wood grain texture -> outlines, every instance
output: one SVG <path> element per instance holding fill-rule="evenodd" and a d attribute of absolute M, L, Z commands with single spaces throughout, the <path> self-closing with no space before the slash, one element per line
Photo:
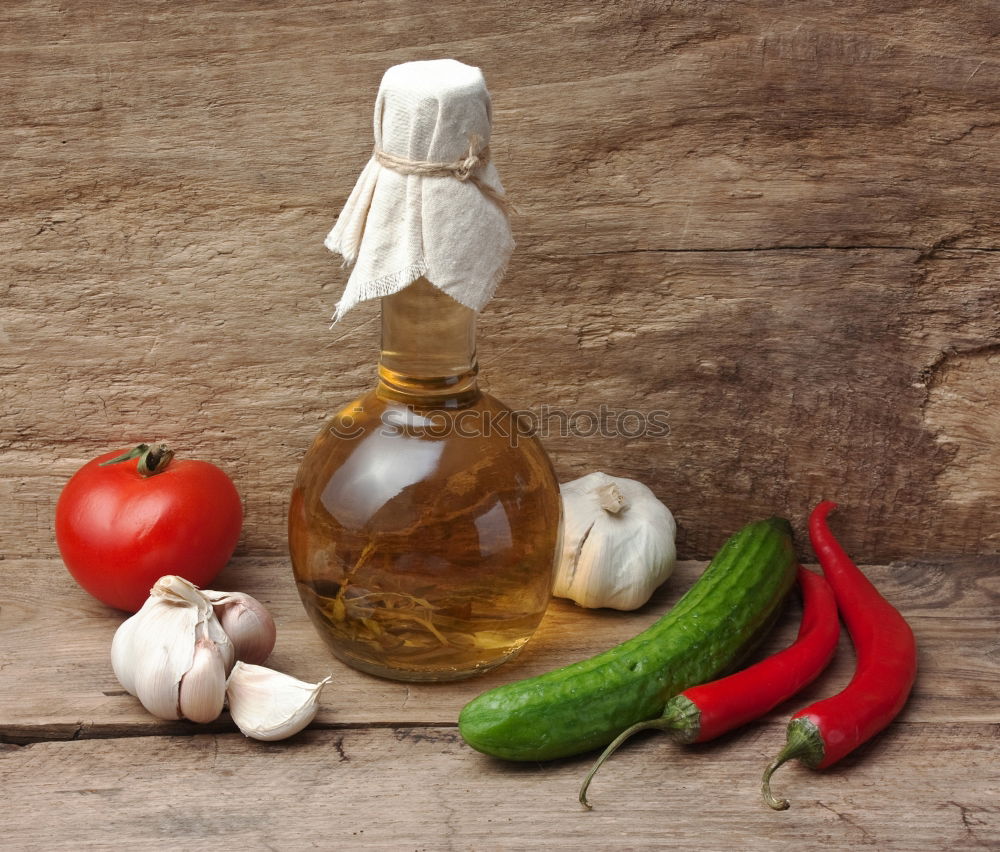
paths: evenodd
<path fill-rule="evenodd" d="M 284 558 L 255 558 L 234 561 L 217 585 L 245 589 L 267 603 L 278 624 L 278 644 L 268 664 L 307 679 L 334 673 L 311 729 L 283 743 L 256 743 L 237 734 L 227 714 L 211 725 L 155 721 L 114 680 L 107 655 L 120 617 L 76 588 L 58 560 L 4 560 L 0 598 L 0 788 L 6 792 L 0 823 L 5 850 L 173 848 L 209 844 L 248 849 L 367 848 L 383 849 L 674 848 L 771 850 L 858 849 L 926 850 L 994 848 L 1000 841 L 1000 650 L 994 629 L 1000 615 L 1000 583 L 990 561 L 965 558 L 942 564 L 869 565 L 864 570 L 909 619 L 919 640 L 920 672 L 914 693 L 899 719 L 880 736 L 824 774 L 789 765 L 775 779 L 775 789 L 793 799 L 793 809 L 780 815 L 765 808 L 759 796 L 760 772 L 782 743 L 787 706 L 715 743 L 682 749 L 663 737 L 638 737 L 604 768 L 590 790 L 595 811 L 580 811 L 575 793 L 593 755 L 540 764 L 507 764 L 471 751 L 458 736 L 454 722 L 463 703 L 489 686 L 548 670 L 602 650 L 639 632 L 673 603 L 704 567 L 687 561 L 646 607 L 635 613 L 588 611 L 555 601 L 537 635 L 518 659 L 476 680 L 445 684 L 396 684 L 357 673 L 332 659 L 306 619 Z M 845 639 L 831 669 L 789 705 L 797 708 L 846 684 L 853 656 Z M 774 651 L 795 635 L 797 606 L 793 603 L 760 653 Z"/>
<path fill-rule="evenodd" d="M 97 602 L 78 589 L 57 560 L 4 561 L 0 605 L 0 741 L 23 743 L 38 740 L 235 731 L 226 714 L 210 727 L 153 719 L 115 680 L 109 658 L 111 640 L 123 616 Z M 322 727 L 406 725 L 454 725 L 463 705 L 486 688 L 541 673 L 600 652 L 635 635 L 663 614 L 689 587 L 705 565 L 686 561 L 643 609 L 635 612 L 587 611 L 565 601 L 554 601 L 537 633 L 516 660 L 478 678 L 451 684 L 406 684 L 377 679 L 349 668 L 333 658 L 308 621 L 285 559 L 240 559 L 219 579 L 219 588 L 238 588 L 259 597 L 275 615 L 279 639 L 268 665 L 312 682 L 332 673 L 315 725 Z M 994 628 L 1000 620 L 1000 582 L 990 564 L 966 559 L 948 564 L 905 564 L 867 567 L 867 574 L 913 624 L 920 650 L 920 678 L 903 717 L 908 722 L 934 724 L 1000 724 L 1000 646 Z M 854 657 L 846 635 L 833 665 L 795 703 L 798 707 L 838 690 L 851 678 Z M 794 602 L 760 653 L 766 654 L 789 643 L 797 631 L 797 606 Z M 786 717 L 788 708 L 778 708 L 768 718 L 773 721 Z"/>
<path fill-rule="evenodd" d="M 377 307 L 363 306 L 330 332 L 325 325 L 345 276 L 321 244 L 370 149 L 370 110 L 380 75 L 388 65 L 411 58 L 452 56 L 484 67 L 496 106 L 495 157 L 520 214 L 514 225 L 520 248 L 499 297 L 483 314 L 481 361 L 490 390 L 515 407 L 668 411 L 673 432 L 660 441 L 558 437 L 546 441 L 563 480 L 596 469 L 641 478 L 679 515 L 682 554 L 706 559 L 731 531 L 758 514 L 784 513 L 800 524 L 810 503 L 825 495 L 844 503 L 843 540 L 858 557 L 872 561 L 1000 551 L 1000 522 L 990 507 L 1000 489 L 991 416 L 1000 339 L 997 133 L 1000 128 L 1000 23 L 993 3 L 826 2 L 733 4 L 724 2 L 514 3 L 318 2 L 56 3 L 51 0 L 9 0 L 0 11 L 0 148 L 6 207 L 0 230 L 0 553 L 8 558 L 56 556 L 50 521 L 60 485 L 98 451 L 154 438 L 223 465 L 235 479 L 247 506 L 243 554 L 283 552 L 286 499 L 297 464 L 324 418 L 370 385 L 377 343 Z"/>
<path fill-rule="evenodd" d="M 452 728 L 396 728 L 389 730 L 309 731 L 284 744 L 255 743 L 235 734 L 43 743 L 0 751 L 0 778 L 8 805 L 0 814 L 6 848 L 32 850 L 208 847 L 293 850 L 322 848 L 417 850 L 631 849 L 852 850 L 994 849 L 1000 842 L 997 726 L 900 725 L 859 756 L 818 774 L 794 765 L 774 781 L 794 802 L 786 813 L 771 812 L 759 798 L 760 775 L 768 755 L 783 738 L 781 726 L 769 724 L 747 736 L 686 750 L 662 740 L 644 738 L 609 762 L 590 788 L 594 811 L 584 811 L 576 800 L 578 786 L 590 763 L 590 757 L 512 767 L 471 751 Z"/>

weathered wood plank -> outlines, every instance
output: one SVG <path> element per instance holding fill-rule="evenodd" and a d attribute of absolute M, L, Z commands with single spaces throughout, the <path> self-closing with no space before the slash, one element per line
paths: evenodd
<path fill-rule="evenodd" d="M 1000 204 L 988 188 L 1000 169 L 993 157 L 1000 62 L 989 46 L 998 24 L 990 3 L 971 3 L 956 9 L 870 2 L 799 4 L 793 17 L 781 2 L 734 9 L 724 2 L 593 4 L 489 0 L 472 11 L 456 2 L 442 16 L 414 2 L 291 2 L 279 8 L 203 0 L 179 10 L 161 0 L 140 5 L 88 2 L 62 7 L 43 0 L 20 0 L 4 6 L 4 71 L 14 85 L 6 112 L 17 197 L 56 243 L 85 233 L 103 216 L 133 221 L 114 243 L 139 260 L 142 244 L 163 247 L 171 260 L 195 265 L 221 247 L 219 239 L 183 243 L 169 229 L 186 222 L 222 236 L 224 219 L 253 234 L 263 213 L 329 216 L 349 188 L 370 148 L 370 109 L 377 80 L 387 65 L 417 56 L 454 56 L 484 66 L 497 102 L 498 159 L 525 211 L 522 238 L 541 251 L 577 251 L 582 233 L 592 248 L 748 248 L 781 245 L 932 245 L 944 240 L 995 248 Z M 266 247 L 285 256 L 300 252 L 304 242 Z M 29 222 L 14 225 L 27 236 Z"/>
<path fill-rule="evenodd" d="M 1000 495 L 1000 472 L 987 401 L 996 376 L 994 341 L 1000 341 L 1000 300 L 996 296 L 997 254 L 922 256 L 914 251 L 787 252 L 630 254 L 537 260 L 534 269 L 547 283 L 543 291 L 502 295 L 484 317 L 483 373 L 492 392 L 538 411 L 546 404 L 561 411 L 668 411 L 671 432 L 665 439 L 550 435 L 545 439 L 563 479 L 601 468 L 649 483 L 678 516 L 683 551 L 709 558 L 726 536 L 753 517 L 781 514 L 791 519 L 807 549 L 804 525 L 809 508 L 825 496 L 842 504 L 837 527 L 849 552 L 870 562 L 997 550 L 1000 522 L 985 495 Z M 519 301 L 540 319 L 538 328 L 522 328 Z M 552 292 L 565 294 L 554 311 L 548 301 Z M 959 265 L 963 284 L 953 283 Z"/>
<path fill-rule="evenodd" d="M 122 617 L 77 589 L 58 561 L 35 560 L 2 562 L 3 590 L 0 594 L 0 742 L 235 730 L 226 713 L 210 728 L 184 722 L 170 723 L 153 719 L 115 680 L 108 657 L 111 639 Z M 269 665 L 304 679 L 316 680 L 332 672 L 334 681 L 325 691 L 316 726 L 337 727 L 364 725 L 454 725 L 462 705 L 488 687 L 533 675 L 590 656 L 630 637 L 653 622 L 689 587 L 704 565 L 686 562 L 646 607 L 635 613 L 584 610 L 555 600 L 537 634 L 517 660 L 479 678 L 454 684 L 400 684 L 364 675 L 334 660 L 314 631 L 300 603 L 286 562 L 279 559 L 239 559 L 220 579 L 220 588 L 237 588 L 259 596 L 275 614 L 279 639 Z M 921 723 L 1000 723 L 1000 647 L 994 629 L 1000 618 L 1000 583 L 985 563 L 967 560 L 948 565 L 903 565 L 867 568 L 869 575 L 912 622 L 920 645 L 920 677 L 903 719 Z M 854 656 L 846 637 L 831 669 L 791 704 L 798 706 L 838 690 L 850 678 Z M 793 604 L 761 654 L 785 645 L 797 632 L 797 604 Z M 768 716 L 772 722 L 787 717 L 789 707 L 781 707 Z"/>
<path fill-rule="evenodd" d="M 0 751 L 0 781 L 6 794 L 0 825 L 6 848 L 36 850 L 128 848 L 171 849 L 218 845 L 239 849 L 374 848 L 409 849 L 525 849 L 546 848 L 806 850 L 831 849 L 929 850 L 995 848 L 1000 842 L 1000 742 L 995 725 L 898 725 L 869 748 L 821 774 L 793 766 L 774 777 L 776 788 L 793 800 L 790 811 L 771 812 L 759 798 L 760 773 L 768 758 L 784 739 L 781 727 L 773 724 L 705 747 L 684 749 L 652 737 L 635 743 L 601 771 L 591 788 L 592 811 L 585 812 L 576 801 L 578 786 L 590 763 L 589 756 L 547 764 L 509 765 L 474 753 L 448 728 L 307 732 L 285 743 L 261 744 L 233 735 L 43 743 Z"/>
<path fill-rule="evenodd" d="M 481 355 L 483 386 L 515 407 L 562 412 L 667 412 L 671 433 L 660 438 L 559 435 L 559 419 L 550 415 L 545 441 L 563 480 L 597 469 L 641 479 L 651 485 L 679 517 L 682 552 L 708 557 L 725 536 L 755 515 L 785 514 L 801 529 L 809 507 L 824 495 L 842 502 L 845 545 L 860 558 L 994 552 L 1000 537 L 1000 520 L 983 495 L 1000 493 L 1000 471 L 991 430 L 981 426 L 995 372 L 992 341 L 1000 324 L 1000 301 L 994 298 L 1000 253 L 954 254 L 923 261 L 916 251 L 819 251 L 802 252 L 625 254 L 516 263 L 511 285 L 482 316 Z M 164 438 L 186 455 L 213 459 L 231 473 L 246 501 L 246 521 L 241 553 L 284 552 L 287 498 L 298 463 L 326 416 L 371 385 L 377 348 L 377 306 L 361 307 L 343 331 L 325 332 L 317 305 L 303 311 L 297 289 L 272 288 L 266 312 L 256 298 L 226 304 L 224 284 L 191 291 L 165 329 L 143 317 L 138 294 L 131 306 L 136 326 L 115 312 L 116 287 L 40 322 L 52 291 L 19 287 L 6 327 L 14 339 L 43 347 L 37 364 L 17 345 L 0 350 L 0 366 L 17 378 L 4 387 L 8 405 L 0 411 L 9 441 L 0 456 L 5 555 L 55 555 L 51 515 L 62 484 L 88 457 L 109 448 Z M 532 276 L 542 276 L 545 289 L 531 289 Z M 856 309 L 845 319 L 845 301 Z M 589 418 L 572 421 L 586 430 Z"/>
<path fill-rule="evenodd" d="M 683 554 L 701 559 L 750 514 L 782 512 L 799 519 L 817 496 L 834 496 L 845 505 L 845 539 L 857 556 L 871 561 L 998 551 L 1000 527 L 988 499 L 1000 490 L 991 408 L 1000 325 L 997 295 L 1000 162 L 995 158 L 1000 67 L 992 42 L 999 25 L 991 3 L 934 6 L 872 2 L 733 5 L 725 2 L 517 3 L 501 0 L 428 8 L 415 2 L 252 3 L 206 0 L 184 4 L 12 1 L 0 8 L 0 68 L 10 87 L 0 106 L 0 149 L 7 205 L 0 227 L 0 555 L 54 557 L 50 518 L 60 485 L 79 464 L 100 450 L 152 437 L 220 463 L 233 473 L 248 505 L 242 553 L 283 552 L 285 500 L 294 470 L 324 416 L 369 384 L 378 332 L 374 306 L 360 310 L 331 333 L 324 326 L 344 277 L 320 245 L 370 148 L 370 105 L 383 68 L 403 59 L 451 55 L 484 66 L 496 101 L 498 164 L 522 213 L 514 225 L 521 249 L 499 299 L 483 314 L 483 373 L 498 395 L 516 406 L 669 410 L 673 436 L 660 444 L 571 437 L 550 443 L 563 478 L 600 468 L 642 478 L 659 491 L 681 518 Z"/>

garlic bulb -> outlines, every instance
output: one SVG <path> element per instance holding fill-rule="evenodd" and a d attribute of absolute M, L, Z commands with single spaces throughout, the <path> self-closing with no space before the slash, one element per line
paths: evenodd
<path fill-rule="evenodd" d="M 636 609 L 647 602 L 655 589 L 671 575 L 676 562 L 675 536 L 676 523 L 669 509 L 643 483 L 596 472 L 561 486 L 563 521 L 562 551 L 558 556 L 553 594 L 589 608 L 607 607 L 622 610 Z"/>
<path fill-rule="evenodd" d="M 121 685 L 137 698 L 150 713 L 162 719 L 178 719 L 184 717 L 198 721 L 211 721 L 221 712 L 225 675 L 235 660 L 234 648 L 215 615 L 211 604 L 194 585 L 178 576 L 166 575 L 157 581 L 143 607 L 120 626 L 114 637 L 111 652 L 113 670 Z M 223 687 L 219 688 L 220 670 Z"/>
<path fill-rule="evenodd" d="M 236 659 L 253 664 L 261 664 L 267 659 L 273 650 L 276 640 L 276 629 L 274 621 L 267 609 L 253 597 L 239 592 L 220 592 L 209 590 L 203 590 L 203 595 L 211 601 L 222 627 L 234 645 Z"/>
<path fill-rule="evenodd" d="M 261 666 L 237 662 L 230 675 L 226 686 L 230 713 L 234 721 L 244 735 L 263 741 L 274 741 L 289 737 L 305 728 L 314 718 L 318 709 L 318 701 L 321 690 L 332 678 L 328 677 L 315 684 L 304 682 L 279 672 Z"/>
<path fill-rule="evenodd" d="M 317 713 L 319 693 L 330 677 L 314 685 L 245 661 L 264 661 L 274 648 L 276 633 L 273 618 L 260 602 L 242 593 L 201 590 L 179 576 L 168 575 L 158 579 L 142 609 L 119 627 L 112 644 L 112 666 L 119 681 L 151 714 L 164 719 L 185 719 L 206 724 L 218 718 L 228 697 L 232 718 L 245 735 L 264 740 L 279 740 L 295 734 L 310 723 Z"/>

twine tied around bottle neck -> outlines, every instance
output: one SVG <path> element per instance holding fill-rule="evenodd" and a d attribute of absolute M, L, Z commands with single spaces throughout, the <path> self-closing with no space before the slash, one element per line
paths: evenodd
<path fill-rule="evenodd" d="M 392 154 L 376 147 L 372 155 L 379 164 L 400 174 L 427 177 L 453 177 L 462 182 L 469 182 L 476 186 L 482 194 L 497 205 L 505 217 L 509 219 L 512 207 L 506 196 L 493 188 L 477 173 L 490 162 L 490 149 L 488 145 L 476 150 L 480 140 L 478 136 L 470 136 L 468 152 L 459 159 L 449 163 L 414 160 Z"/>

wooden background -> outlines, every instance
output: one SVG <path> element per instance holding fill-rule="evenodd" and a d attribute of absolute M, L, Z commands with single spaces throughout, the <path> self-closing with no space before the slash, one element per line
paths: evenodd
<path fill-rule="evenodd" d="M 4 210 L 0 227 L 0 555 L 8 558 L 56 556 L 51 530 L 54 501 L 63 482 L 84 460 L 105 449 L 156 439 L 226 467 L 246 500 L 242 554 L 282 555 L 287 494 L 299 460 L 326 416 L 371 384 L 378 341 L 377 305 L 362 306 L 331 331 L 326 325 L 346 276 L 321 243 L 371 149 L 371 108 L 381 73 L 391 64 L 415 58 L 453 57 L 483 67 L 494 98 L 496 163 L 521 214 L 514 222 L 518 248 L 508 279 L 481 319 L 481 364 L 487 389 L 517 408 L 667 410 L 672 432 L 666 440 L 552 437 L 545 440 L 562 480 L 598 469 L 648 482 L 678 515 L 682 557 L 705 558 L 736 527 L 756 516 L 786 513 L 800 530 L 808 507 L 822 496 L 843 503 L 836 527 L 858 558 L 872 561 L 997 553 L 1000 548 L 1000 369 L 1000 192 L 1000 6 L 995 2 L 640 2 L 345 2 L 5 0 L 0 9 L 0 146 Z"/>

